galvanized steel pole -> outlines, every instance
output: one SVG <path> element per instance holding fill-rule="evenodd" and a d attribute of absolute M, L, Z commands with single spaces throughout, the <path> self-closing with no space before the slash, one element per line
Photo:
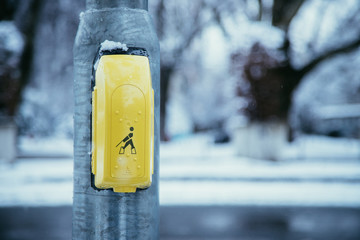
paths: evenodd
<path fill-rule="evenodd" d="M 159 152 L 159 129 L 160 113 L 159 109 L 160 97 L 160 67 L 159 44 L 151 19 L 147 11 L 148 0 L 87 0 L 87 10 L 81 14 L 80 23 L 74 45 L 74 89 L 75 103 L 74 126 L 74 187 L 73 210 L 73 239 L 127 239 L 132 240 L 159 239 L 159 201 L 158 196 Z M 134 193 L 116 193 L 111 190 L 96 191 L 91 186 L 91 82 L 93 62 L 100 44 L 106 40 L 125 43 L 131 46 L 145 48 L 149 55 L 150 66 L 153 88 L 155 92 L 154 151 L 154 168 L 153 181 L 150 188 L 143 190 L 138 190 Z"/>

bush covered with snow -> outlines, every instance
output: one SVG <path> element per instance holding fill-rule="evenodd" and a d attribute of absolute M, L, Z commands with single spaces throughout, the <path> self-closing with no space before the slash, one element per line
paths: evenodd
<path fill-rule="evenodd" d="M 314 133 L 336 136 L 359 137 L 360 134 L 360 105 L 357 105 L 359 109 L 357 111 L 352 106 L 355 104 L 360 104 L 360 70 L 358 66 L 360 65 L 360 49 L 350 54 L 340 56 L 325 62 L 315 71 L 307 76 L 294 94 L 294 104 L 291 113 L 291 124 L 294 129 L 299 132 Z"/>

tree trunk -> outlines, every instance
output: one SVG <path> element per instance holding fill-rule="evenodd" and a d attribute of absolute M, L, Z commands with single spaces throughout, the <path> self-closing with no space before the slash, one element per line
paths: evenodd
<path fill-rule="evenodd" d="M 174 71 L 174 66 L 172 65 L 161 65 L 160 73 L 161 75 L 160 97 L 161 95 L 160 102 L 160 137 L 161 141 L 168 141 L 169 137 L 167 136 L 165 126 L 166 128 L 166 105 L 168 98 L 168 92 L 170 80 Z"/>

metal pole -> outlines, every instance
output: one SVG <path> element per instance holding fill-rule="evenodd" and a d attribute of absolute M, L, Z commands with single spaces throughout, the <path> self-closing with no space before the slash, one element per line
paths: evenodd
<path fill-rule="evenodd" d="M 132 240 L 159 239 L 159 207 L 158 192 L 159 146 L 159 129 L 160 113 L 159 109 L 160 97 L 160 68 L 159 43 L 149 15 L 147 11 L 148 0 L 87 0 L 87 10 L 81 14 L 80 23 L 74 45 L 74 89 L 75 103 L 74 126 L 74 187 L 73 210 L 73 239 L 127 239 Z M 154 169 L 152 186 L 144 190 L 138 190 L 134 193 L 116 193 L 111 190 L 97 191 L 91 187 L 91 123 L 90 119 L 91 113 L 91 80 L 93 65 L 93 61 L 99 46 L 105 40 L 120 42 L 133 46 L 144 48 L 148 50 L 153 88 L 155 92 Z"/>

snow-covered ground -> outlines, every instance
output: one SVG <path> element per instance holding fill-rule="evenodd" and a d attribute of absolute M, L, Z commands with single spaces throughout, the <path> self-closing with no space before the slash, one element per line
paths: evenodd
<path fill-rule="evenodd" d="M 19 153 L 18 154 L 20 158 L 24 156 L 27 157 L 51 157 L 49 158 L 56 157 L 73 157 L 73 140 L 64 138 L 57 139 L 59 138 L 55 138 L 47 139 L 49 138 L 41 139 L 34 138 L 20 137 L 18 145 L 18 149 Z"/>
<path fill-rule="evenodd" d="M 236 156 L 234 144 L 213 145 L 209 135 L 191 135 L 175 142 L 161 144 L 160 184 L 160 204 L 165 205 L 254 205 L 277 206 L 335 206 L 360 207 L 360 144 L 358 140 L 340 139 L 331 139 L 323 137 L 304 137 L 287 147 L 286 152 L 287 158 L 278 162 L 250 159 Z M 72 205 L 72 184 L 73 163 L 71 155 L 72 151 L 72 142 L 63 140 L 37 140 L 21 139 L 19 147 L 21 157 L 16 162 L 9 164 L 0 164 L 0 206 L 47 206 Z M 58 156 L 69 156 L 62 158 Z"/>

